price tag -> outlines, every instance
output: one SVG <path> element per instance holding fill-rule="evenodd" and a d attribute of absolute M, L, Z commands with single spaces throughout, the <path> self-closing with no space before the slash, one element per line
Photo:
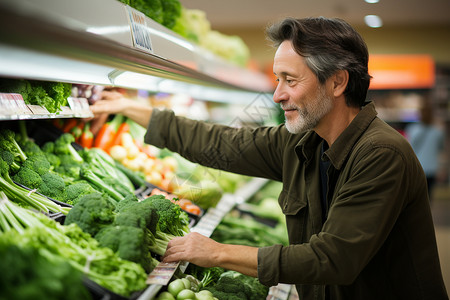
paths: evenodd
<path fill-rule="evenodd" d="M 28 107 L 31 111 L 33 115 L 50 115 L 50 112 L 44 107 L 37 105 L 28 105 Z"/>
<path fill-rule="evenodd" d="M 180 262 L 172 263 L 166 263 L 160 262 L 147 277 L 146 283 L 149 284 L 167 285 L 178 267 L 180 264 Z"/>
<path fill-rule="evenodd" d="M 125 6 L 131 31 L 133 44 L 135 47 L 153 54 L 153 50 L 151 41 L 149 28 L 147 27 L 146 20 L 146 16 L 141 12 L 129 6 Z"/>
<path fill-rule="evenodd" d="M 22 95 L 14 93 L 0 93 L 0 107 L 1 115 L 16 115 L 29 114 L 31 113 L 27 106 L 26 105 L 22 97 Z"/>

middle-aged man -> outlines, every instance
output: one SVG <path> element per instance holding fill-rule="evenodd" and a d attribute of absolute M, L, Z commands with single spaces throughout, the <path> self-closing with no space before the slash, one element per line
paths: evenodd
<path fill-rule="evenodd" d="M 192 161 L 224 170 L 283 182 L 279 203 L 286 217 L 290 246 L 275 245 L 262 248 L 221 244 L 195 232 L 171 241 L 163 258 L 165 262 L 186 261 L 205 267 L 219 266 L 257 277 L 261 283 L 270 286 L 280 283 L 295 284 L 301 299 L 360 299 L 364 300 L 417 299 L 439 300 L 448 298 L 441 273 L 424 172 L 408 142 L 390 126 L 378 118 L 373 103 L 365 102 L 370 80 L 368 72 L 368 49 L 361 36 L 348 24 L 342 20 L 319 17 L 300 19 L 289 18 L 268 28 L 268 36 L 277 47 L 273 67 L 278 83 L 273 98 L 284 110 L 286 122 L 280 126 L 252 128 L 234 128 L 206 123 L 175 116 L 171 111 L 156 110 L 127 99 L 100 101 L 92 107 L 94 113 L 122 113 L 148 128 L 145 141 L 158 147 L 171 149 Z M 214 161 L 205 152 L 218 154 Z"/>

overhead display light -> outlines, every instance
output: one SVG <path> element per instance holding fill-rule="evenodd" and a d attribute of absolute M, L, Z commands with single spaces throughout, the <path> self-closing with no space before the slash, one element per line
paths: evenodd
<path fill-rule="evenodd" d="M 376 15 L 366 15 L 364 18 L 364 20 L 367 26 L 374 28 L 377 28 L 382 27 L 383 23 L 380 17 Z"/>
<path fill-rule="evenodd" d="M 378 0 L 365 0 L 365 2 L 371 4 L 377 3 L 380 1 Z"/>

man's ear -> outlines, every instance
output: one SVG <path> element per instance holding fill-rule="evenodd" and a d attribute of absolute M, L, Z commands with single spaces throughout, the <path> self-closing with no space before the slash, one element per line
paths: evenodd
<path fill-rule="evenodd" d="M 338 70 L 333 76 L 333 95 L 336 97 L 342 96 L 347 86 L 349 78 L 349 75 L 347 70 Z"/>

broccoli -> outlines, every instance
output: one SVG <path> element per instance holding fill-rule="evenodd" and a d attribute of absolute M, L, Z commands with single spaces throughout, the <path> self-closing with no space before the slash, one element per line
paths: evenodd
<path fill-rule="evenodd" d="M 64 192 L 63 198 L 62 202 L 73 205 L 77 204 L 78 202 L 83 196 L 94 193 L 100 193 L 93 188 L 90 184 L 84 181 L 77 181 L 79 182 L 74 182 L 74 183 L 67 186 Z"/>
<path fill-rule="evenodd" d="M 175 26 L 177 20 L 181 15 L 181 4 L 179 0 L 165 0 L 161 2 L 163 10 L 163 20 L 162 24 L 168 28 L 171 29 Z"/>
<path fill-rule="evenodd" d="M 52 167 L 53 170 L 61 165 L 61 159 L 56 155 L 52 153 L 43 152 L 43 154 Z"/>
<path fill-rule="evenodd" d="M 66 176 L 68 181 L 74 181 L 80 178 L 80 174 L 81 164 L 77 162 L 72 159 L 71 155 L 61 155 L 59 156 L 58 156 L 60 161 L 60 165 L 55 167 L 54 170 L 60 174 Z"/>
<path fill-rule="evenodd" d="M 72 145 L 72 144 L 75 140 L 75 138 L 69 133 L 64 133 L 54 141 L 54 154 L 59 155 L 70 155 L 75 162 L 82 163 L 83 159 L 77 151 Z"/>
<path fill-rule="evenodd" d="M 240 299 L 257 300 L 262 299 L 266 299 L 269 291 L 269 288 L 260 283 L 257 278 L 245 275 L 235 271 L 226 271 L 221 275 L 219 279 L 215 285 L 210 287 L 206 287 L 205 289 L 213 293 L 214 296 L 220 299 L 237 299 L 232 296 L 233 295 Z"/>
<path fill-rule="evenodd" d="M 86 164 L 82 164 L 80 168 L 80 173 L 79 171 L 80 178 L 85 180 L 87 181 L 109 195 L 117 202 L 118 202 L 124 198 L 124 196 L 118 192 L 111 186 L 106 183 L 91 170 L 90 166 Z"/>
<path fill-rule="evenodd" d="M 54 153 L 55 146 L 54 142 L 50 141 L 42 145 L 41 148 L 42 153 L 46 156 L 47 159 L 54 169 L 60 166 L 61 162 L 61 160 L 59 156 Z"/>
<path fill-rule="evenodd" d="M 3 190 L 8 198 L 14 200 L 19 201 L 26 205 L 46 213 L 50 211 L 55 212 L 61 212 L 66 215 L 69 209 L 62 207 L 58 205 L 54 202 L 41 195 L 31 192 L 28 190 L 15 184 L 11 178 L 9 174 L 9 167 L 7 163 L 0 157 L 0 190 Z M 28 178 L 24 172 L 24 180 Z M 29 169 L 25 169 L 23 170 L 33 171 Z"/>
<path fill-rule="evenodd" d="M 46 153 L 54 153 L 55 149 L 55 143 L 51 141 L 47 141 L 49 142 L 44 143 L 41 148 L 42 151 Z"/>
<path fill-rule="evenodd" d="M 134 201 L 132 196 L 128 196 L 123 200 L 119 202 L 120 206 L 114 224 L 120 226 L 132 226 L 143 230 L 147 236 L 148 246 L 147 244 L 147 249 L 156 254 L 163 255 L 167 247 L 168 242 L 175 236 L 163 233 L 159 229 L 158 223 L 159 221 L 159 215 L 149 202 L 138 202 Z M 124 203 L 120 202 L 124 201 Z"/>
<path fill-rule="evenodd" d="M 55 82 L 39 82 L 45 90 L 47 92 L 48 96 L 52 98 L 52 104 L 47 107 L 49 111 L 54 113 L 60 111 L 62 106 L 66 105 L 68 97 L 71 95 L 72 84 L 67 83 Z"/>
<path fill-rule="evenodd" d="M 14 156 L 19 158 L 22 162 L 26 160 L 27 158 L 26 154 L 23 152 L 21 148 L 17 142 L 15 138 L 15 132 L 9 129 L 2 129 L 0 132 L 0 149 L 11 152 Z"/>
<path fill-rule="evenodd" d="M 115 205 L 110 202 L 107 197 L 99 193 L 92 193 L 84 196 L 79 200 L 77 204 L 72 207 L 67 215 L 64 224 L 68 225 L 75 222 L 83 231 L 88 233 L 92 236 L 94 236 L 103 228 L 113 223 L 115 218 Z"/>
<path fill-rule="evenodd" d="M 14 175 L 13 175 L 12 179 L 16 182 L 31 189 L 38 189 L 41 184 L 42 184 L 42 179 L 40 175 L 38 173 L 31 169 L 26 167 L 21 167 L 18 172 Z"/>
<path fill-rule="evenodd" d="M 32 92 L 32 88 L 30 83 L 28 80 L 18 79 L 5 79 L 5 78 L 0 80 L 0 92 L 7 93 L 17 93 L 22 95 L 23 100 L 27 103 L 28 103 L 29 94 Z"/>
<path fill-rule="evenodd" d="M 147 16 L 157 22 L 161 24 L 163 21 L 163 9 L 162 5 L 161 0 L 130 0 L 130 6 L 145 14 Z"/>
<path fill-rule="evenodd" d="M 117 203 L 116 208 L 116 212 L 119 212 L 123 210 L 127 209 L 127 207 L 135 203 L 138 203 L 139 201 L 139 200 L 135 194 L 130 194 Z"/>
<path fill-rule="evenodd" d="M 150 202 L 153 208 L 155 208 L 159 216 L 159 220 L 158 225 L 161 232 L 175 236 L 183 236 L 190 231 L 189 228 L 189 218 L 187 214 L 180 208 L 180 206 L 173 203 L 162 195 L 154 195 L 143 200 L 143 202 Z"/>
<path fill-rule="evenodd" d="M 10 167 L 10 172 L 15 173 L 20 169 L 20 165 L 15 161 L 15 157 L 14 154 L 9 151 L 8 151 L 1 149 L 0 150 L 0 156 Z"/>
<path fill-rule="evenodd" d="M 189 264 L 185 273 L 191 274 L 191 275 L 200 280 L 201 284 L 201 288 L 212 285 L 216 284 L 220 277 L 225 271 L 225 269 L 220 267 L 213 267 L 207 268 L 198 266 L 194 264 Z"/>
<path fill-rule="evenodd" d="M 145 230 L 148 237 L 150 251 L 158 255 L 164 255 L 168 242 L 176 236 L 168 232 L 164 232 L 160 229 L 161 217 L 154 205 L 151 201 L 142 201 L 138 202 L 136 196 L 131 196 L 131 195 L 120 201 L 116 206 L 120 208 L 117 211 L 116 219 L 114 224 L 122 226 L 131 226 L 143 229 Z M 167 198 L 166 200 L 172 203 Z"/>
<path fill-rule="evenodd" d="M 30 169 L 34 171 L 40 175 L 43 175 L 49 172 L 52 166 L 51 165 L 45 156 L 46 155 L 35 155 L 31 156 L 27 156 L 29 157 L 23 162 L 21 168 L 26 168 Z"/>
<path fill-rule="evenodd" d="M 150 255 L 152 254 L 148 251 L 149 243 L 148 236 L 145 232 L 145 230 L 135 227 L 129 226 L 109 226 L 102 229 L 95 235 L 95 239 L 99 242 L 100 246 L 109 248 L 118 254 L 118 256 L 124 259 L 135 262 L 141 265 L 147 273 L 150 273 L 159 262 Z"/>
<path fill-rule="evenodd" d="M 19 138 L 21 139 L 16 138 L 17 141 L 19 145 L 23 151 L 27 156 L 27 157 L 37 155 L 42 155 L 43 153 L 40 147 L 32 140 L 28 138 Z"/>
<path fill-rule="evenodd" d="M 41 176 L 42 182 L 37 191 L 53 199 L 60 200 L 58 201 L 63 201 L 64 199 L 64 194 L 66 186 L 63 178 L 57 174 L 53 172 L 47 172 L 47 173 Z"/>

